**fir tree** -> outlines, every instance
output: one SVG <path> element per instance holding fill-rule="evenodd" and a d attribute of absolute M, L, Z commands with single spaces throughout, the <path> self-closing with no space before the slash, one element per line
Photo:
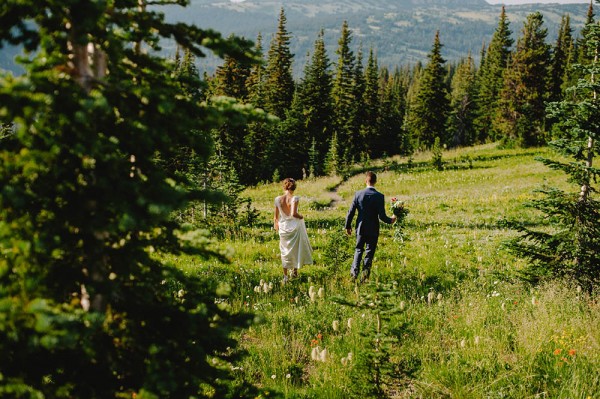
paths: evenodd
<path fill-rule="evenodd" d="M 504 78 L 504 86 L 500 93 L 499 105 L 494 120 L 495 130 L 499 132 L 504 142 L 521 146 L 533 146 L 545 143 L 545 102 L 548 97 L 550 57 L 550 47 L 546 43 L 547 30 L 544 26 L 542 13 L 536 12 L 528 16 L 523 28 L 522 35 L 518 40 L 517 47 Z"/>
<path fill-rule="evenodd" d="M 433 47 L 428 57 L 429 61 L 423 72 L 420 82 L 419 89 L 413 104 L 412 103 L 409 118 L 411 133 L 416 141 L 422 146 L 429 148 L 433 145 L 436 137 L 440 137 L 445 144 L 447 139 L 446 126 L 449 113 L 449 107 L 448 90 L 445 84 L 445 78 L 446 72 L 443 66 L 445 62 L 441 55 L 442 44 L 440 43 L 439 32 L 436 32 Z"/>
<path fill-rule="evenodd" d="M 570 64 L 573 60 L 574 40 L 573 42 L 572 31 L 570 24 L 570 16 L 564 15 L 561 20 L 561 24 L 559 30 L 557 40 L 552 53 L 552 60 L 549 99 L 556 102 L 561 100 L 565 84 L 569 82 L 569 78 L 568 73 L 571 69 Z"/>
<path fill-rule="evenodd" d="M 304 77 L 298 88 L 299 101 L 303 109 L 303 115 L 306 134 L 310 142 L 312 141 L 315 145 L 315 154 L 319 155 L 311 164 L 313 174 L 320 175 L 323 171 L 324 157 L 328 149 L 328 140 L 332 130 L 332 123 L 333 107 L 331 94 L 332 86 L 332 78 L 330 68 L 330 62 L 326 52 L 324 40 L 324 32 L 321 30 L 315 42 L 314 49 L 310 62 L 307 65 L 304 72 Z"/>
<path fill-rule="evenodd" d="M 145 1 L 119 2 L 5 0 L 0 3 L 0 45 L 23 45 L 31 54 L 23 76 L 15 77 L 0 72 L 0 115 L 8 121 L 18 121 L 13 136 L 0 147 L 0 302 L 4 304 L 0 326 L 1 397 L 72 398 L 161 397 L 165 398 L 256 397 L 257 393 L 236 384 L 230 372 L 235 328 L 246 325 L 245 316 L 236 317 L 214 300 L 226 294 L 226 289 L 216 291 L 216 282 L 185 274 L 153 254 L 186 252 L 200 256 L 217 255 L 202 235 L 177 223 L 171 216 L 195 199 L 211 198 L 209 193 L 188 184 L 188 177 L 163 166 L 184 147 L 192 148 L 201 159 L 208 159 L 211 149 L 209 131 L 228 116 L 244 117 L 228 101 L 201 103 L 195 96 L 204 86 L 197 75 L 183 79 L 174 72 L 174 61 L 159 57 L 158 44 L 169 38 L 198 57 L 207 51 L 244 58 L 252 54 L 249 41 L 222 37 L 219 33 L 180 23 L 168 24 L 156 3 L 147 11 Z"/>
<path fill-rule="evenodd" d="M 403 126 L 406 109 L 406 82 L 408 78 L 402 76 L 402 72 L 396 69 L 390 77 L 384 74 L 381 78 L 381 95 L 378 125 L 379 129 L 378 135 L 372 142 L 373 157 L 380 157 L 384 155 L 407 154 L 409 151 L 409 144 Z"/>
<path fill-rule="evenodd" d="M 332 95 L 334 110 L 334 121 L 333 119 L 334 132 L 339 142 L 351 146 L 352 132 L 352 124 L 354 121 L 354 112 L 356 105 L 354 94 L 354 82 L 355 58 L 350 46 L 352 38 L 351 32 L 346 21 L 343 23 L 336 53 L 338 57 L 336 65 L 333 83 Z M 330 152 L 332 147 L 330 146 Z"/>
<path fill-rule="evenodd" d="M 277 32 L 273 38 L 269 49 L 265 74 L 264 95 L 265 93 L 265 109 L 269 112 L 278 117 L 284 119 L 286 110 L 290 108 L 295 90 L 295 86 L 292 74 L 293 55 L 291 54 L 289 46 L 290 42 L 290 35 L 286 28 L 287 19 L 283 7 L 280 12 Z"/>
<path fill-rule="evenodd" d="M 456 146 L 472 145 L 475 141 L 476 134 L 473 126 L 475 117 L 476 95 L 476 73 L 474 61 L 470 55 L 460 62 L 451 84 L 452 88 L 451 95 L 451 114 L 449 130 L 452 136 L 450 144 Z"/>
<path fill-rule="evenodd" d="M 550 277 L 563 277 L 573 279 L 591 291 L 600 284 L 600 202 L 597 197 L 597 189 L 594 185 L 600 173 L 600 169 L 592 165 L 600 149 L 600 104 L 598 96 L 600 89 L 598 78 L 600 74 L 600 25 L 590 26 L 582 43 L 588 50 L 587 57 L 592 60 L 589 64 L 579 66 L 584 78 L 568 89 L 567 94 L 562 102 L 552 103 L 548 108 L 550 114 L 557 119 L 556 130 L 563 134 L 549 145 L 563 158 L 556 160 L 546 158 L 540 160 L 551 168 L 564 172 L 574 187 L 573 192 L 565 192 L 558 189 L 545 187 L 539 191 L 545 196 L 528 204 L 533 208 L 541 211 L 550 228 L 546 230 L 534 230 L 522 224 L 513 222 L 509 224 L 521 232 L 521 236 L 509 243 L 509 247 L 517 254 L 530 260 L 531 264 L 526 271 L 526 277 L 536 281 Z"/>
<path fill-rule="evenodd" d="M 362 110 L 361 127 L 361 134 L 364 145 L 364 151 L 371 156 L 376 156 L 373 150 L 373 148 L 379 140 L 380 127 L 379 126 L 380 100 L 379 73 L 378 62 L 371 47 L 365 72 L 365 82 L 361 105 Z"/>
<path fill-rule="evenodd" d="M 498 105 L 499 94 L 503 86 L 503 74 L 508 65 L 513 44 L 512 35 L 504 6 L 503 5 L 498 24 L 486 53 L 482 48 L 482 64 L 479 70 L 478 77 L 477 115 L 474 123 L 477 133 L 477 142 L 484 142 L 490 140 L 496 140 L 498 135 L 493 130 L 493 117 L 496 113 Z"/>

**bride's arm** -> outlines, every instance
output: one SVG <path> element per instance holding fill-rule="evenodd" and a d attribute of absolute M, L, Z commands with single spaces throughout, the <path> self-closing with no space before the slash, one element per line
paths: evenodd
<path fill-rule="evenodd" d="M 299 219 L 303 219 L 303 216 L 297 212 L 298 210 L 298 205 L 299 201 L 297 200 L 292 202 L 292 212 L 291 212 L 293 217 Z"/>

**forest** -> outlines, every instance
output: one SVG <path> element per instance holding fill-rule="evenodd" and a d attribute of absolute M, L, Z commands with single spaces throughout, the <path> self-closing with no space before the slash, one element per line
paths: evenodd
<path fill-rule="evenodd" d="M 167 19 L 157 8 L 189 5 L 186 0 L 120 1 L 5 0 L 0 5 L 0 47 L 23 51 L 23 74 L 0 73 L 0 398 L 483 398 L 596 398 L 600 389 L 600 310 L 597 291 L 600 280 L 600 207 L 596 186 L 600 171 L 594 163 L 600 137 L 599 71 L 600 27 L 590 3 L 583 28 L 576 35 L 569 14 L 563 15 L 556 37 L 549 37 L 543 15 L 534 11 L 516 28 L 501 7 L 491 39 L 476 56 L 469 53 L 450 63 L 444 58 L 444 31 L 432 31 L 426 61 L 392 67 L 379 64 L 377 48 L 359 46 L 349 21 L 342 22 L 333 55 L 321 30 L 300 76 L 294 75 L 286 9 L 281 8 L 272 40 L 253 40 Z M 355 244 L 342 227 L 353 194 L 363 187 L 365 172 L 376 171 L 391 214 L 391 197 L 406 208 L 404 219 L 383 228 L 371 278 L 363 283 L 351 278 L 348 268 Z M 315 261 L 289 282 L 282 279 L 279 235 L 273 228 L 273 201 L 285 177 L 295 177 Z M 214 73 L 198 71 L 198 61 L 210 54 L 223 60 Z M 160 53 L 166 39 L 178 44 L 173 57 Z"/>

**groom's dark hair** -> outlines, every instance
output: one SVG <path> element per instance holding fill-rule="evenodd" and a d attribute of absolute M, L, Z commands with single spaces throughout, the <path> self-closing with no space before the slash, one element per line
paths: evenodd
<path fill-rule="evenodd" d="M 372 185 L 374 185 L 377 181 L 377 176 L 374 172 L 370 171 L 369 171 L 367 172 L 366 173 L 366 180 Z"/>

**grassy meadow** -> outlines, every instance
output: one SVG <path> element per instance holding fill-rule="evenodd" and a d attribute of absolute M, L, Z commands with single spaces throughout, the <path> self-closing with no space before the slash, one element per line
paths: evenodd
<path fill-rule="evenodd" d="M 188 272 L 218 281 L 231 292 L 224 304 L 235 312 L 255 312 L 257 322 L 240 333 L 235 351 L 243 355 L 232 370 L 237 381 L 248 381 L 259 387 L 263 397 L 308 398 L 354 398 L 377 397 L 410 398 L 600 398 L 600 304 L 569 282 L 552 282 L 532 287 L 518 278 L 525 261 L 514 258 L 501 244 L 515 233 L 498 226 L 502 217 L 539 224 L 537 217 L 524 205 L 543 184 L 567 189 L 565 177 L 534 160 L 536 156 L 553 156 L 545 149 L 511 150 L 488 145 L 444 152 L 445 170 L 437 171 L 430 166 L 431 154 L 422 153 L 406 158 L 371 161 L 369 165 L 355 165 L 349 178 L 329 177 L 299 181 L 296 194 L 301 196 L 300 211 L 305 217 L 314 251 L 315 264 L 300 269 L 300 277 L 283 286 L 277 234 L 272 227 L 274 197 L 282 192 L 280 184 L 266 184 L 245 190 L 260 214 L 260 221 L 237 237 L 215 243 L 232 260 L 229 264 L 189 257 L 169 258 L 171 264 Z M 404 200 L 410 211 L 404 229 L 405 240 L 394 239 L 394 226 L 383 225 L 370 282 L 356 286 L 349 274 L 354 238 L 343 235 L 343 221 L 354 192 L 364 186 L 364 170 L 378 171 L 377 189 L 385 194 L 387 201 L 394 196 Z"/>

